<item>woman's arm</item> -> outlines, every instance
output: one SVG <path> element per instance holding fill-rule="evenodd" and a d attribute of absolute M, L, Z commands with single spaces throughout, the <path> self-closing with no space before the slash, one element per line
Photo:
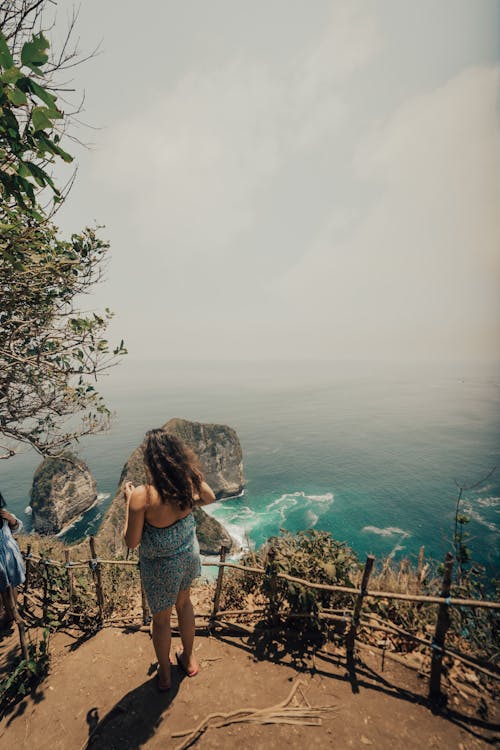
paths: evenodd
<path fill-rule="evenodd" d="M 135 548 L 139 545 L 142 535 L 144 523 L 147 497 L 145 487 L 140 487 L 134 488 L 131 482 L 127 482 L 124 489 L 126 500 L 126 509 L 125 516 L 124 537 L 126 545 L 131 549 Z"/>
<path fill-rule="evenodd" d="M 3 507 L 0 511 L 0 518 L 6 520 L 11 530 L 14 530 L 18 528 L 20 524 L 20 522 L 13 514 L 9 512 Z"/>
<path fill-rule="evenodd" d="M 202 480 L 199 495 L 199 497 L 195 499 L 195 506 L 202 506 L 210 504 L 214 502 L 216 498 L 214 492 L 206 482 Z"/>

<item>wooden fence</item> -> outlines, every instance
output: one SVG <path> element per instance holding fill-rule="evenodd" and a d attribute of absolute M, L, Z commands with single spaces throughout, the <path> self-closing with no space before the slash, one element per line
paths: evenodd
<path fill-rule="evenodd" d="M 454 559 L 450 552 L 446 556 L 440 597 L 371 590 L 368 585 L 375 557 L 369 555 L 366 560 L 360 588 L 356 587 L 316 583 L 278 572 L 273 565 L 274 549 L 268 551 L 268 563 L 265 568 L 245 566 L 236 563 L 226 562 L 227 547 L 221 546 L 219 562 L 204 562 L 203 566 L 217 566 L 218 572 L 211 614 L 196 613 L 197 617 L 205 618 L 210 629 L 218 626 L 231 628 L 237 632 L 249 635 L 255 631 L 235 619 L 244 615 L 258 615 L 265 610 L 219 609 L 225 568 L 242 571 L 246 575 L 268 576 L 269 591 L 276 590 L 280 579 L 316 590 L 348 594 L 354 597 L 353 610 L 325 610 L 316 615 L 322 620 L 342 623 L 346 632 L 345 638 L 346 660 L 352 664 L 359 629 L 369 629 L 411 640 L 431 650 L 431 665 L 429 681 L 429 700 L 434 706 L 442 700 L 441 682 L 443 656 L 448 656 L 461 662 L 492 679 L 500 680 L 500 669 L 495 665 L 445 646 L 446 634 L 450 624 L 449 607 L 479 608 L 500 611 L 500 602 L 485 600 L 454 598 L 450 596 L 451 578 Z M 105 594 L 102 579 L 103 566 L 138 566 L 138 560 L 103 559 L 96 556 L 94 537 L 89 537 L 90 559 L 82 561 L 72 561 L 69 550 L 65 550 L 65 561 L 55 561 L 32 554 L 30 544 L 25 554 L 26 578 L 24 589 L 25 605 L 29 592 L 31 568 L 33 564 L 66 569 L 70 608 L 73 597 L 73 571 L 79 568 L 90 567 L 95 589 L 99 626 L 122 618 L 104 619 Z M 362 615 L 363 602 L 368 598 L 384 599 L 437 605 L 437 615 L 432 640 L 421 638 L 372 613 L 368 618 Z M 23 655 L 27 660 L 26 627 L 12 595 L 11 600 Z M 147 626 L 150 616 L 145 595 L 141 583 L 142 624 Z M 312 616 L 307 613 L 290 613 L 291 618 L 306 618 Z M 47 594 L 45 590 L 44 605 Z"/>

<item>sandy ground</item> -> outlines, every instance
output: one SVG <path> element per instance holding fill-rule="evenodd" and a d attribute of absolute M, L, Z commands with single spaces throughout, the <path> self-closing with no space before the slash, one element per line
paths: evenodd
<path fill-rule="evenodd" d="M 266 748 L 370 748 L 377 749 L 455 748 L 462 750 L 491 747 L 495 742 L 495 715 L 480 718 L 475 706 L 461 703 L 457 697 L 451 699 L 445 715 L 434 715 L 423 702 L 427 684 L 415 672 L 386 659 L 382 672 L 380 657 L 365 649 L 361 652 L 354 679 L 348 676 L 343 658 L 325 654 L 309 664 L 309 669 L 299 672 L 290 664 L 256 660 L 245 639 L 221 634 L 197 636 L 196 651 L 201 670 L 195 678 L 187 678 L 174 666 L 172 690 L 165 694 L 157 692 L 154 675 L 155 663 L 151 640 L 147 632 L 129 632 L 122 628 L 105 628 L 85 641 L 62 632 L 53 638 L 51 673 L 35 692 L 20 703 L 4 718 L 0 730 L 0 747 L 33 750 L 131 750 L 139 748 L 177 748 L 181 740 L 172 738 L 172 732 L 193 728 L 212 712 L 228 712 L 243 708 L 272 706 L 286 698 L 296 679 L 303 681 L 305 698 L 313 706 L 335 705 L 336 710 L 325 715 L 320 726 L 263 725 L 237 724 L 207 731 L 193 746 L 198 749 L 239 750 Z M 0 642 L 0 660 L 4 663 L 16 642 L 15 633 Z M 181 644 L 175 636 L 172 642 L 172 654 Z"/>

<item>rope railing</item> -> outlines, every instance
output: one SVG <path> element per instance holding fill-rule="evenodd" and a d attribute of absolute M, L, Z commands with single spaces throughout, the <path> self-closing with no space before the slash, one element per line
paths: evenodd
<path fill-rule="evenodd" d="M 434 706 L 443 700 L 441 688 L 442 660 L 445 655 L 458 660 L 495 680 L 500 680 L 500 670 L 493 664 L 477 659 L 445 646 L 446 634 L 450 624 L 449 611 L 451 607 L 482 608 L 487 610 L 500 611 L 500 602 L 494 601 L 450 597 L 450 588 L 453 556 L 448 552 L 445 562 L 441 596 L 432 596 L 372 590 L 368 588 L 368 583 L 375 559 L 371 555 L 367 556 L 360 587 L 344 586 L 318 583 L 276 571 L 272 565 L 265 568 L 260 568 L 225 562 L 226 549 L 222 546 L 220 561 L 206 564 L 219 567 L 217 586 L 219 597 L 223 582 L 222 569 L 227 568 L 239 570 L 247 574 L 268 575 L 275 580 L 268 590 L 275 590 L 278 579 L 287 581 L 317 590 L 348 594 L 356 597 L 352 611 L 346 610 L 341 613 L 318 612 L 315 616 L 322 620 L 343 623 L 348 629 L 345 640 L 347 662 L 353 664 L 354 649 L 358 629 L 384 629 L 389 632 L 389 628 L 394 628 L 391 632 L 401 637 L 417 642 L 431 651 L 431 669 L 429 683 L 429 700 Z M 364 598 L 374 598 L 404 601 L 421 604 L 438 605 L 438 614 L 432 640 L 422 638 L 391 624 L 386 628 L 365 622 L 362 612 Z M 212 619 L 219 624 L 223 624 L 224 614 L 214 607 Z M 292 613 L 286 615 L 290 618 L 302 618 L 312 616 L 306 613 Z M 275 551 L 271 549 L 268 554 L 268 559 L 274 560 Z"/>
<path fill-rule="evenodd" d="M 353 665 L 354 652 L 358 631 L 373 630 L 396 635 L 413 641 L 431 650 L 431 667 L 429 685 L 429 699 L 434 705 L 442 700 L 441 684 L 443 656 L 447 656 L 457 660 L 495 680 L 500 680 L 500 670 L 493 664 L 445 646 L 446 634 L 450 624 L 449 612 L 451 607 L 460 607 L 500 611 L 500 602 L 481 599 L 454 598 L 450 596 L 450 588 L 453 559 L 449 552 L 445 561 L 441 596 L 433 596 L 386 591 L 370 590 L 368 584 L 374 561 L 373 556 L 368 556 L 364 567 L 361 586 L 346 586 L 314 582 L 277 571 L 274 562 L 274 550 L 270 549 L 266 567 L 248 566 L 226 561 L 227 547 L 221 546 L 219 562 L 205 561 L 201 563 L 205 567 L 217 567 L 218 571 L 211 613 L 196 613 L 206 621 L 210 630 L 217 626 L 231 628 L 248 636 L 255 630 L 231 618 L 258 616 L 265 612 L 265 608 L 220 610 L 220 605 L 225 569 L 239 570 L 246 575 L 257 575 L 269 578 L 269 591 L 275 591 L 279 580 L 290 582 L 315 590 L 347 594 L 354 597 L 352 609 L 321 611 L 313 616 L 323 621 L 341 623 L 345 628 L 346 659 Z M 30 582 L 29 577 L 32 564 L 65 569 L 67 574 L 69 597 L 68 615 L 79 616 L 71 610 L 74 596 L 73 570 L 81 568 L 90 568 L 95 589 L 99 623 L 100 627 L 112 622 L 131 620 L 133 616 L 104 618 L 105 596 L 102 578 L 102 566 L 138 567 L 138 560 L 103 559 L 96 554 L 94 537 L 89 537 L 90 559 L 71 561 L 69 550 L 65 550 L 65 562 L 54 560 L 31 553 L 31 544 L 24 555 L 26 563 L 25 604 Z M 364 615 L 362 611 L 363 601 L 368 598 L 395 600 L 439 606 L 432 640 L 422 638 L 371 613 Z M 26 628 L 16 606 L 15 611 L 23 655 L 26 649 Z M 142 626 L 146 626 L 151 619 L 144 591 L 141 584 Z M 312 613 L 286 613 L 289 619 L 311 618 Z M 43 591 L 43 613 L 47 608 L 47 592 Z M 374 618 L 378 622 L 370 622 L 367 618 Z"/>
<path fill-rule="evenodd" d="M 500 610 L 500 603 L 487 600 L 482 600 L 407 594 L 397 592 L 377 591 L 368 589 L 363 592 L 365 597 L 396 599 L 418 603 L 441 604 L 456 606 L 465 606 Z M 285 580 L 319 590 L 357 595 L 361 593 L 362 588 L 316 583 L 282 573 L 277 573 L 276 578 Z M 224 562 L 214 562 L 204 562 L 203 565 L 230 568 L 250 573 L 256 573 L 265 574 L 265 569 Z"/>

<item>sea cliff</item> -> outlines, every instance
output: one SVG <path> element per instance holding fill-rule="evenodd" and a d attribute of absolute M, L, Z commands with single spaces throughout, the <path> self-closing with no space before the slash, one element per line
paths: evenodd
<path fill-rule="evenodd" d="M 237 495 L 243 490 L 244 480 L 243 472 L 242 449 L 236 431 L 232 428 L 226 425 L 196 422 L 178 418 L 173 418 L 164 425 L 164 429 L 176 435 L 186 443 L 195 453 L 201 462 L 206 480 L 213 490 L 217 499 Z"/>
<path fill-rule="evenodd" d="M 202 423 L 175 418 L 167 422 L 162 428 L 181 438 L 198 456 L 206 479 L 218 499 L 241 493 L 244 484 L 241 446 L 235 430 L 225 425 Z M 134 485 L 142 484 L 146 481 L 143 459 L 142 447 L 138 446 L 132 453 L 122 469 L 116 494 L 104 518 L 98 534 L 99 545 L 105 546 L 114 554 L 124 554 L 125 548 L 122 535 L 125 513 L 125 503 L 123 495 L 123 483 L 130 480 Z M 194 513 L 197 527 L 197 534 L 202 554 L 217 554 L 222 544 L 230 547 L 232 543 L 231 537 L 219 522 L 200 509 L 196 509 Z"/>
<path fill-rule="evenodd" d="M 57 458 L 46 458 L 38 467 L 34 475 L 30 503 L 33 514 L 34 528 L 37 533 L 44 534 L 57 534 L 67 525 L 71 523 L 85 511 L 93 505 L 97 497 L 96 483 L 87 466 L 83 460 L 68 452 Z"/>

